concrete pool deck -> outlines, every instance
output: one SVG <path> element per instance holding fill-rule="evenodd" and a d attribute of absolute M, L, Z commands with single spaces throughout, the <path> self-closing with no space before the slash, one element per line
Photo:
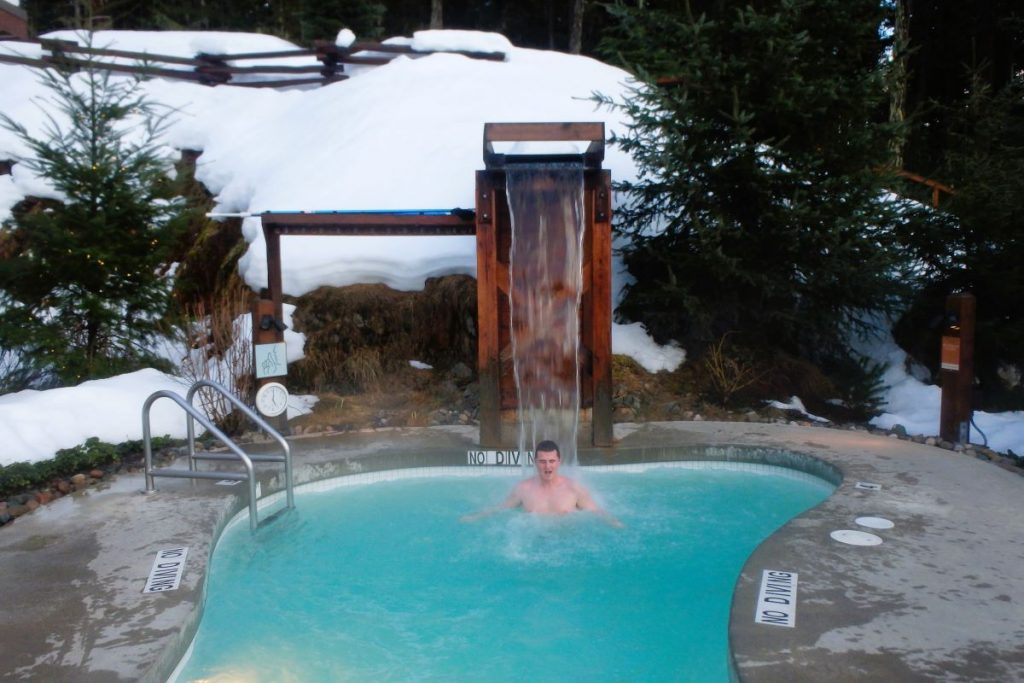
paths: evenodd
<path fill-rule="evenodd" d="M 987 462 L 941 449 L 857 431 L 756 423 L 681 422 L 616 425 L 616 449 L 580 451 L 584 465 L 675 459 L 772 460 L 772 451 L 787 450 L 839 469 L 843 482 L 828 500 L 787 523 L 754 551 L 739 577 L 733 598 L 729 638 L 738 674 L 743 683 L 958 681 L 1005 683 L 1024 680 L 1024 479 Z M 146 496 L 142 475 L 119 475 L 111 483 L 60 499 L 0 530 L 0 681 L 88 682 L 164 681 L 187 646 L 201 616 L 202 589 L 210 551 L 225 523 L 245 505 L 244 492 L 203 481 L 157 479 L 157 493 Z M 292 439 L 297 484 L 346 474 L 413 466 L 463 465 L 478 436 L 476 427 L 439 427 Z M 794 627 L 755 623 L 761 579 L 766 569 L 798 574 Z M 154 594 L 141 593 L 159 549 L 188 546 L 186 567 L 178 590 Z M 879 546 L 852 546 L 832 540 L 830 532 L 847 529 L 869 531 L 884 540 Z M 892 520 L 892 529 L 865 529 L 854 522 L 864 515 Z M 879 490 L 858 489 L 857 482 L 878 484 Z M 264 489 L 274 484 L 265 474 Z"/>

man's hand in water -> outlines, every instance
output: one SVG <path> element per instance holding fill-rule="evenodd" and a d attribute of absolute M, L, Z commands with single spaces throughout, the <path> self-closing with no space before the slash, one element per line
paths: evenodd
<path fill-rule="evenodd" d="M 616 528 L 625 528 L 625 524 L 613 516 L 606 513 L 602 515 L 605 522 L 612 526 Z"/>

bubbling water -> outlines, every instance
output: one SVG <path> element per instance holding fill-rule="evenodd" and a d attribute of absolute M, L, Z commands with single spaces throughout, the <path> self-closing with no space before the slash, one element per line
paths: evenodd
<path fill-rule="evenodd" d="M 582 258 L 584 229 L 583 164 L 515 164 L 507 167 L 506 188 L 511 220 L 510 278 L 511 346 L 518 407 L 520 452 L 531 451 L 540 440 L 551 439 L 560 445 L 563 464 L 576 464 L 576 441 L 580 410 L 579 348 L 580 344 L 580 305 L 583 287 Z"/>

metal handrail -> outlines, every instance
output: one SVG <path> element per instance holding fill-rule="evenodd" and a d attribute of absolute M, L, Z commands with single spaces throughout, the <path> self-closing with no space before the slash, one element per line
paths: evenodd
<path fill-rule="evenodd" d="M 190 406 L 194 407 L 194 398 L 199 389 L 203 387 L 211 388 L 225 397 L 234 407 L 238 409 L 280 445 L 284 453 L 283 460 L 285 467 L 286 506 L 294 509 L 294 502 L 291 453 L 290 446 L 282 435 L 259 415 L 222 385 L 214 381 L 206 379 L 200 379 L 190 387 L 186 397 Z M 195 433 L 193 419 L 193 414 L 189 412 L 187 422 L 188 446 L 190 470 L 195 470 Z M 251 460 L 272 461 L 281 461 L 276 458 L 255 456 L 250 456 Z M 214 432 L 221 440 L 226 438 Z"/>
<path fill-rule="evenodd" d="M 187 399 L 172 391 L 162 390 L 155 392 L 146 399 L 142 411 L 144 456 L 145 460 L 146 494 L 155 492 L 155 476 L 248 481 L 250 530 L 256 531 L 258 524 L 256 482 L 253 460 L 285 462 L 286 503 L 288 508 L 294 508 L 291 455 L 290 446 L 281 434 L 253 411 L 228 392 L 223 386 L 209 380 L 199 380 L 188 390 Z M 248 456 L 238 445 L 191 403 L 195 394 L 201 386 L 209 387 L 225 395 L 235 407 L 239 408 L 283 447 L 284 456 Z M 154 468 L 152 456 L 150 413 L 151 407 L 158 398 L 169 398 L 186 412 L 187 420 L 189 459 L 189 470 L 163 468 L 158 470 Z M 194 420 L 198 422 L 223 443 L 242 462 L 246 473 L 197 471 L 195 467 L 195 435 Z M 232 459 L 232 456 L 224 455 L 219 459 Z"/>
<path fill-rule="evenodd" d="M 197 420 L 235 453 L 241 461 L 247 471 L 243 478 L 248 479 L 250 530 L 255 530 L 258 525 L 256 502 L 256 483 L 253 462 L 234 442 L 193 406 L 179 395 L 169 390 L 160 390 L 148 397 L 143 406 L 143 433 L 146 483 L 146 494 L 155 492 L 155 476 L 183 478 L 201 478 L 240 479 L 240 476 L 223 476 L 237 473 L 200 472 L 191 470 L 162 469 L 158 471 L 153 468 L 151 443 L 150 408 L 158 398 L 168 398 L 175 402 L 191 417 Z"/>

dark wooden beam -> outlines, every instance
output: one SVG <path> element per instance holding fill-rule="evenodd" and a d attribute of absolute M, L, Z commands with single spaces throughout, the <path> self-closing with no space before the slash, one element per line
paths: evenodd
<path fill-rule="evenodd" d="M 478 307 L 477 336 L 478 349 L 480 444 L 485 447 L 501 447 L 501 394 L 500 379 L 501 373 L 499 323 L 499 293 L 496 224 L 497 197 L 492 175 L 485 171 L 477 171 L 476 178 L 477 293 Z"/>
<path fill-rule="evenodd" d="M 490 170 L 503 168 L 509 159 L 526 158 L 519 155 L 509 155 L 495 152 L 494 142 L 523 142 L 583 141 L 588 142 L 587 149 L 580 154 L 567 154 L 528 156 L 532 160 L 542 161 L 544 156 L 551 157 L 582 157 L 585 167 L 594 170 L 599 169 L 604 158 L 604 122 L 561 122 L 557 123 L 528 122 L 524 123 L 484 123 L 483 154 L 485 165 Z"/>
<path fill-rule="evenodd" d="M 296 235 L 404 236 L 413 235 L 473 235 L 477 230 L 473 211 L 463 210 L 431 212 L 335 212 L 313 213 L 267 213 L 262 216 L 264 229 L 270 227 L 279 234 Z"/>
<path fill-rule="evenodd" d="M 593 446 L 613 446 L 612 379 L 612 252 L 610 201 L 611 193 L 611 179 L 609 171 L 602 171 L 596 180 L 587 209 L 592 218 L 588 223 L 591 227 L 591 267 L 592 337 L 591 341 L 593 394 L 592 419 Z"/>

